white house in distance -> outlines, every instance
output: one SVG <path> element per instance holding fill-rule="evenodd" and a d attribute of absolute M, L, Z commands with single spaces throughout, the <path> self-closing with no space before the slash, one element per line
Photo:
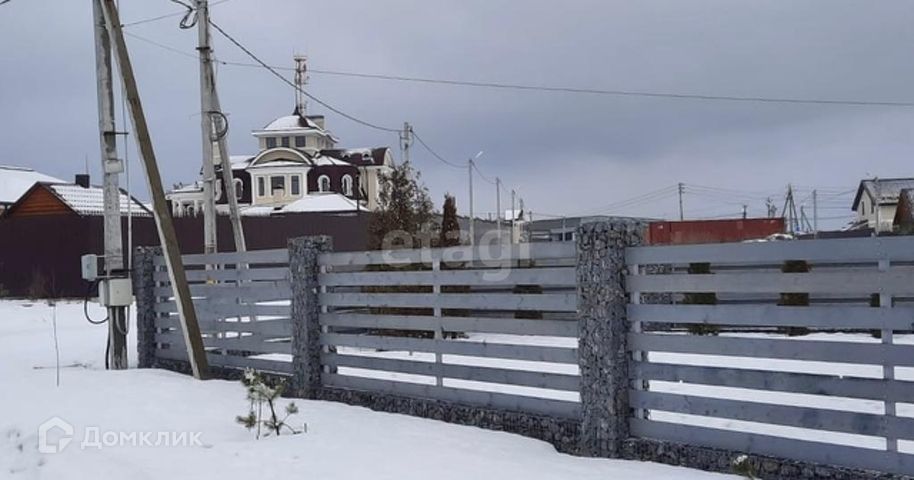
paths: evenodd
<path fill-rule="evenodd" d="M 371 211 L 378 208 L 380 189 L 380 175 L 391 168 L 393 160 L 389 147 L 352 149 L 337 148 L 338 140 L 325 127 L 324 116 L 302 115 L 297 107 L 292 115 L 280 117 L 260 129 L 252 132 L 258 143 L 259 151 L 256 155 L 233 156 L 231 161 L 236 190 L 243 215 L 271 215 L 304 212 L 340 212 Z M 178 186 L 166 196 L 172 203 L 173 214 L 178 217 L 199 215 L 202 211 L 202 186 L 196 182 L 187 186 Z M 217 211 L 227 211 L 227 200 L 222 196 L 221 168 L 217 166 L 218 183 L 216 187 Z"/>
<path fill-rule="evenodd" d="M 904 189 L 914 188 L 914 178 L 887 178 L 861 180 L 851 208 L 856 212 L 855 228 L 877 228 L 878 222 L 878 231 L 892 231 L 893 223 L 899 201 L 900 192 Z"/>

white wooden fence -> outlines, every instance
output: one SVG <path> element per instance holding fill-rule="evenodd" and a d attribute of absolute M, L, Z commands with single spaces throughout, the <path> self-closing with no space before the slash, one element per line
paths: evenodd
<path fill-rule="evenodd" d="M 250 367 L 263 371 L 291 374 L 291 338 L 290 275 L 287 249 L 249 251 L 243 254 L 229 253 L 183 256 L 188 278 L 210 365 L 233 368 Z M 156 297 L 158 357 L 175 360 L 186 360 L 187 356 L 171 288 L 163 258 L 159 257 L 155 260 Z"/>
<path fill-rule="evenodd" d="M 403 395 L 569 418 L 579 415 L 575 273 L 575 249 L 572 243 L 550 244 L 477 248 L 463 247 L 385 252 L 327 253 L 319 256 L 321 292 L 319 296 L 323 375 L 323 386 Z M 291 292 L 288 250 L 185 256 L 191 288 L 211 365 L 226 367 L 250 367 L 281 374 L 292 374 L 292 345 Z M 165 271 L 155 272 L 158 358 L 186 360 L 171 288 Z M 156 266 L 164 269 L 164 261 L 156 260 Z"/>
<path fill-rule="evenodd" d="M 829 464 L 909 474 L 914 470 L 914 404 L 914 353 L 914 309 L 909 301 L 914 297 L 914 241 L 910 237 L 683 246 L 627 248 L 630 334 L 628 344 L 632 354 L 630 404 L 636 410 L 629 426 L 634 436 Z M 756 327 L 802 327 L 811 333 L 795 337 L 773 334 L 724 333 L 703 336 L 650 328 L 656 324 Z M 666 293 L 681 301 L 683 293 L 712 293 L 742 300 L 714 305 L 642 304 L 643 294 Z M 809 306 L 778 306 L 777 301 L 781 293 L 809 293 Z M 780 273 L 785 261 L 807 261 L 809 273 Z M 689 263 L 710 263 L 711 274 L 686 274 Z M 874 333 L 834 333 L 835 329 Z M 664 264 L 663 269 L 645 267 Z"/>

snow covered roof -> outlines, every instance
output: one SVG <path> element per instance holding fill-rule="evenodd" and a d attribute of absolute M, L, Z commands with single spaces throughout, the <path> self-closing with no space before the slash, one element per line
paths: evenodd
<path fill-rule="evenodd" d="M 47 187 L 74 211 L 78 214 L 88 216 L 103 215 L 104 209 L 103 189 L 99 187 L 94 187 L 86 188 L 72 184 L 47 184 Z M 151 216 L 151 213 L 147 207 L 133 198 L 133 204 L 131 209 L 133 216 Z M 123 215 L 127 215 L 129 201 L 127 195 L 122 191 L 120 195 L 120 208 Z"/>
<path fill-rule="evenodd" d="M 321 212 L 325 213 L 336 212 L 354 212 L 360 209 L 357 202 L 337 193 L 323 193 L 319 194 L 309 194 L 298 200 L 284 206 L 253 206 L 242 209 L 242 215 L 249 216 L 266 216 L 290 213 L 310 213 Z"/>
<path fill-rule="evenodd" d="M 61 183 L 64 181 L 35 171 L 30 168 L 0 165 L 0 204 L 10 204 L 14 203 L 27 191 L 36 183 L 43 182 L 48 182 Z"/>
<path fill-rule="evenodd" d="M 384 165 L 389 154 L 389 147 L 381 147 L 379 148 L 364 148 L 342 149 L 329 149 L 321 150 L 320 154 L 326 156 L 342 160 L 357 166 L 377 166 Z"/>
<path fill-rule="evenodd" d="M 319 155 L 311 159 L 315 166 L 323 166 L 334 165 L 347 166 L 352 167 L 353 165 L 351 163 L 328 156 Z"/>
<path fill-rule="evenodd" d="M 298 115 L 290 115 L 277 118 L 263 128 L 263 131 L 278 131 L 304 129 L 319 129 L 318 125 L 311 121 L 306 117 Z"/>
<path fill-rule="evenodd" d="M 255 157 L 254 155 L 231 155 L 230 158 L 230 162 L 232 166 L 232 170 L 243 170 L 247 168 Z"/>
<path fill-rule="evenodd" d="M 914 178 L 888 178 L 884 179 L 870 179 L 861 181 L 856 195 L 852 205 L 852 209 L 856 210 L 865 190 L 872 199 L 877 199 L 877 191 L 879 196 L 878 200 L 879 204 L 894 204 L 898 202 L 898 198 L 902 189 L 914 188 Z"/>

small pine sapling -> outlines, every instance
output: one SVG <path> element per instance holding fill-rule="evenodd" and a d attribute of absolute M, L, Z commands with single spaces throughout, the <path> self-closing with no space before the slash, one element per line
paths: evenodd
<path fill-rule="evenodd" d="M 302 430 L 297 430 L 286 423 L 289 417 L 298 413 L 298 407 L 293 403 L 287 404 L 284 410 L 285 414 L 281 419 L 276 410 L 276 403 L 283 391 L 283 385 L 271 386 L 267 384 L 259 373 L 252 369 L 246 368 L 241 381 L 247 391 L 247 397 L 250 403 L 249 414 L 236 416 L 236 421 L 249 430 L 256 430 L 256 438 L 273 434 L 279 436 L 284 430 L 293 435 L 302 433 Z M 265 418 L 264 413 L 265 406 L 268 411 Z"/>

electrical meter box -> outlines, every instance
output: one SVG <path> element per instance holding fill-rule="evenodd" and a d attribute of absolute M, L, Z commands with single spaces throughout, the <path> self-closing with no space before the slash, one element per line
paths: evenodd
<path fill-rule="evenodd" d="M 99 265 L 99 257 L 94 254 L 86 254 L 81 257 L 81 265 L 82 277 L 84 280 L 91 281 L 98 279 L 100 270 Z"/>
<path fill-rule="evenodd" d="M 109 307 L 119 307 L 128 306 L 133 303 L 132 284 L 130 278 L 110 278 L 102 280 L 99 284 L 99 303 L 104 306 Z"/>

